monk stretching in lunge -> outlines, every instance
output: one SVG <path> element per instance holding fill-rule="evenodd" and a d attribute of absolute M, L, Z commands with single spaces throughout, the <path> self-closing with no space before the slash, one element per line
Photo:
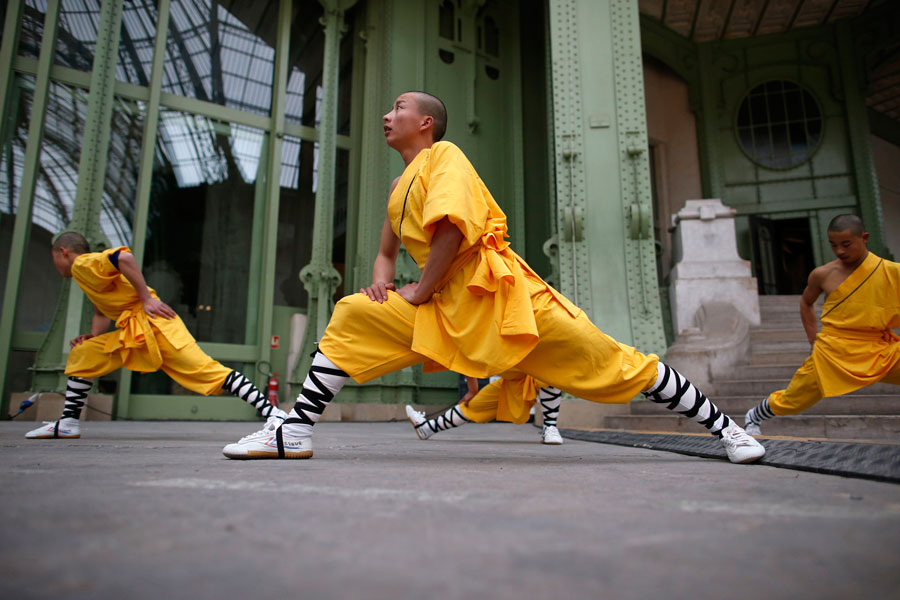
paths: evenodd
<path fill-rule="evenodd" d="M 759 435 L 762 421 L 778 416 L 796 414 L 808 409 L 824 397 L 840 396 L 877 382 L 900 384 L 900 338 L 890 330 L 900 327 L 900 264 L 883 259 L 867 250 L 868 235 L 860 218 L 854 215 L 840 215 L 832 220 L 828 227 L 828 238 L 836 259 L 813 270 L 801 298 L 800 310 L 802 322 L 812 349 L 811 354 L 797 371 L 786 389 L 774 392 L 745 414 L 746 432 Z M 818 332 L 813 305 L 823 292 L 827 295 L 822 311 L 822 331 Z"/>
<path fill-rule="evenodd" d="M 80 438 L 79 418 L 92 385 L 91 379 L 105 375 L 123 366 L 133 371 L 152 372 L 161 369 L 182 386 L 205 396 L 227 391 L 251 404 L 261 416 L 267 417 L 269 428 L 280 422 L 287 414 L 268 403 L 264 395 L 241 373 L 224 366 L 204 353 L 173 309 L 159 299 L 154 290 L 148 287 L 133 255 L 127 247 L 108 249 L 102 252 L 90 252 L 87 240 L 79 233 L 65 232 L 56 237 L 51 251 L 54 264 L 63 278 L 73 278 L 93 304 L 94 310 L 90 333 L 81 335 L 71 340 L 65 372 L 68 377 L 64 409 L 61 418 L 27 433 L 26 439 Z M 116 330 L 107 333 L 111 319 L 116 323 Z"/>
<path fill-rule="evenodd" d="M 327 405 L 350 377 L 361 383 L 402 368 L 424 362 L 425 371 L 449 369 L 477 378 L 498 374 L 514 379 L 527 375 L 579 397 L 598 402 L 625 403 L 641 392 L 656 402 L 693 418 L 721 439 L 732 462 L 751 462 L 763 456 L 765 449 L 679 374 L 651 354 L 647 356 L 605 335 L 568 299 L 548 285 L 508 246 L 506 217 L 458 146 L 440 141 L 446 129 L 447 113 L 441 100 L 420 91 L 400 95 L 383 119 L 386 142 L 401 155 L 407 168 L 393 184 L 370 288 L 339 300 L 322 338 L 302 390 L 289 417 L 274 431 L 254 434 L 224 448 L 223 453 L 230 458 L 305 458 L 312 455 L 311 431 Z M 401 243 L 422 270 L 420 281 L 396 289 L 393 283 L 397 255 Z"/>
<path fill-rule="evenodd" d="M 558 389 L 551 386 L 543 386 L 528 375 L 515 379 L 498 378 L 479 390 L 476 378 L 467 377 L 468 391 L 458 403 L 436 417 L 429 419 L 423 412 L 417 411 L 410 405 L 406 405 L 406 414 L 420 439 L 425 440 L 440 431 L 458 427 L 471 422 L 486 423 L 496 420 L 520 424 L 526 423 L 530 416 L 530 410 L 537 400 L 541 405 L 543 416 L 541 443 L 551 445 L 561 445 L 563 440 L 556 426 L 562 392 Z"/>

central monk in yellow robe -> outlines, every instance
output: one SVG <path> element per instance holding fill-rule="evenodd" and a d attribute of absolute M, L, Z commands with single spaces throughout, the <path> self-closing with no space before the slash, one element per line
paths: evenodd
<path fill-rule="evenodd" d="M 390 194 L 379 253 L 373 271 L 373 286 L 339 301 L 321 340 L 302 391 L 290 416 L 278 430 L 278 452 L 268 451 L 271 457 L 287 456 L 296 449 L 310 451 L 312 427 L 348 376 L 361 383 L 402 368 L 421 363 L 427 371 L 450 369 L 476 378 L 499 374 L 512 380 L 527 375 L 581 398 L 606 403 L 626 403 L 643 391 L 654 401 L 695 419 L 723 441 L 730 459 L 736 462 L 754 461 L 765 453 L 762 447 L 673 369 L 659 362 L 658 357 L 621 344 L 597 329 L 584 313 L 546 283 L 509 247 L 506 217 L 463 152 L 451 142 L 441 141 L 446 125 L 446 111 L 441 100 L 422 92 L 409 92 L 398 97 L 384 121 L 386 141 L 407 163 Z M 421 279 L 398 290 L 393 285 L 394 265 L 401 243 L 422 270 Z M 223 450 L 231 458 L 258 458 L 267 452 L 264 438 L 247 437 Z"/>

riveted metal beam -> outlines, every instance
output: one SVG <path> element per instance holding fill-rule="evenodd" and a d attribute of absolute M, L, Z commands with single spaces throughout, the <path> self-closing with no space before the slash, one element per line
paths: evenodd
<path fill-rule="evenodd" d="M 560 289 L 580 305 L 590 305 L 590 289 L 587 275 L 590 270 L 587 248 L 578 233 L 578 221 L 584 210 L 586 194 L 583 137 L 583 118 L 581 72 L 582 61 L 579 48 L 578 6 L 576 0 L 549 0 L 550 46 L 552 78 L 554 158 L 556 178 L 556 212 Z"/>
<path fill-rule="evenodd" d="M 626 216 L 625 256 L 629 305 L 631 309 L 631 326 L 634 345 L 646 351 L 662 354 L 666 350 L 657 278 L 655 247 L 652 230 L 652 202 L 650 184 L 647 130 L 645 113 L 639 15 L 637 5 L 629 0 L 610 0 L 615 88 L 615 99 L 619 154 L 620 187 Z"/>
<path fill-rule="evenodd" d="M 319 132 L 319 152 L 311 260 L 301 271 L 299 276 L 308 293 L 308 323 L 301 350 L 301 359 L 295 369 L 292 382 L 304 374 L 309 365 L 308 356 L 317 341 L 321 338 L 328 323 L 332 308 L 332 297 L 341 279 L 340 273 L 333 266 L 333 226 L 336 163 L 337 111 L 340 39 L 344 26 L 343 20 L 345 11 L 354 4 L 355 0 L 319 0 L 324 9 L 321 21 L 324 29 L 324 49 L 322 83 L 321 118 Z"/>
<path fill-rule="evenodd" d="M 59 0 L 48 0 L 45 13 L 43 37 L 38 59 L 38 70 L 36 75 L 20 189 L 9 259 L 2 314 L 0 314 L 0 353 L 3 362 L 0 372 L 0 391 L 2 395 L 2 411 L 6 411 L 8 396 L 6 388 L 6 375 L 19 289 L 30 233 L 41 141 L 45 119 L 45 109 L 49 93 L 50 73 L 56 46 L 57 25 L 60 5 Z M 62 293 L 66 294 L 68 286 L 64 284 Z M 9 39 L 4 36 L 4 43 Z"/>

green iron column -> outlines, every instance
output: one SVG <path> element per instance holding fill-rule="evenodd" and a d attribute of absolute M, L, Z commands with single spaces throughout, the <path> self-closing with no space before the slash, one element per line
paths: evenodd
<path fill-rule="evenodd" d="M 122 14 L 123 0 L 102 3 L 98 25 L 97 37 L 79 165 L 77 186 L 72 221 L 68 228 L 84 234 L 93 249 L 108 248 L 109 242 L 102 233 L 100 225 L 114 98 L 114 87 Z M 70 284 L 63 288 L 50 329 L 36 357 L 33 391 L 61 390 L 65 388 L 64 371 L 68 348 L 68 341 L 80 334 L 88 321 L 84 297 L 78 286 Z"/>
<path fill-rule="evenodd" d="M 48 0 L 45 15 L 44 28 L 33 97 L 18 203 L 11 245 L 7 278 L 4 290 L 4 301 L 0 323 L 0 351 L 2 366 L 0 373 L 0 392 L 2 396 L 2 408 L 4 413 L 8 402 L 6 391 L 6 373 L 14 326 L 20 280 L 22 276 L 24 261 L 30 235 L 34 195 L 37 178 L 41 141 L 45 119 L 45 109 L 49 92 L 49 74 L 55 53 L 59 0 Z M 3 48 L 14 53 L 15 47 L 10 50 L 7 42 L 12 45 L 14 36 L 4 36 Z M 67 293 L 68 285 L 63 285 L 63 294 Z"/>
<path fill-rule="evenodd" d="M 324 8 L 322 22 L 324 29 L 324 50 L 322 84 L 321 117 L 319 129 L 319 156 L 313 230 L 313 240 L 311 260 L 300 272 L 300 277 L 308 294 L 308 322 L 301 351 L 301 359 L 294 371 L 293 382 L 304 376 L 309 364 L 308 356 L 322 335 L 330 317 L 332 306 L 332 297 L 342 277 L 332 264 L 333 226 L 335 180 L 340 37 L 342 33 L 344 12 L 354 4 L 356 0 L 319 0 Z"/>
<path fill-rule="evenodd" d="M 261 290 L 258 311 L 258 360 L 268 362 L 271 357 L 271 346 L 272 324 L 274 301 L 274 286 L 277 249 L 277 238 L 280 202 L 280 183 L 281 161 L 285 123 L 285 103 L 289 69 L 290 49 L 290 34 L 292 7 L 292 0 L 280 0 L 278 26 L 276 39 L 272 111 L 272 126 L 268 139 L 267 163 L 265 175 L 266 181 L 263 245 L 262 256 Z"/>
<path fill-rule="evenodd" d="M 632 343 L 645 352 L 653 352 L 663 356 L 666 347 L 657 277 L 649 161 L 639 17 L 637 3 L 629 0 L 611 0 L 611 16 L 619 170 L 623 206 L 627 215 L 623 224 L 625 232 L 625 259 L 627 279 L 628 302 L 631 309 L 631 323 Z"/>
<path fill-rule="evenodd" d="M 131 246 L 138 264 L 142 266 L 146 245 L 150 190 L 152 185 L 156 140 L 158 128 L 160 99 L 164 61 L 166 57 L 165 47 L 170 11 L 170 0 L 159 0 L 158 8 L 153 60 L 151 67 L 148 96 L 142 141 L 138 179 L 135 202 L 135 212 L 133 224 L 133 240 Z M 121 368 L 115 408 L 116 417 L 129 417 L 132 376 L 132 371 Z"/>
<path fill-rule="evenodd" d="M 665 350 L 652 232 L 652 215 L 638 9 L 633 0 L 550 0 L 549 7 L 555 155 L 557 235 L 561 290 L 586 311 L 600 328 L 623 342 L 633 344 L 645 351 L 660 353 Z"/>
<path fill-rule="evenodd" d="M 868 246 L 874 253 L 883 256 L 888 255 L 883 229 L 883 216 L 879 194 L 878 181 L 870 141 L 870 130 L 865 99 L 862 92 L 863 87 L 859 74 L 864 70 L 858 67 L 862 61 L 856 61 L 853 34 L 850 24 L 845 20 L 835 24 L 838 46 L 848 132 L 856 184 L 856 189 L 861 217 L 870 236 Z"/>

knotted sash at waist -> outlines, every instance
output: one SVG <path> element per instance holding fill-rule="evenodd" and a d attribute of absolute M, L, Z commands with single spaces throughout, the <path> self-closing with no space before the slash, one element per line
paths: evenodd
<path fill-rule="evenodd" d="M 881 341 L 889 343 L 900 341 L 900 336 L 898 336 L 890 329 L 886 328 L 882 329 L 870 328 L 843 328 L 832 325 L 823 324 L 821 334 L 825 336 L 834 337 L 852 340 L 874 342 Z"/>
<path fill-rule="evenodd" d="M 534 335 L 537 339 L 537 329 L 532 310 L 522 264 L 514 252 L 508 251 L 510 244 L 507 240 L 507 227 L 505 218 L 492 218 L 487 221 L 484 232 L 478 242 L 457 256 L 448 269 L 447 273 L 434 289 L 438 292 L 461 270 L 474 258 L 478 256 L 477 264 L 465 284 L 466 290 L 475 296 L 501 295 L 503 304 L 495 314 L 501 335 Z"/>
<path fill-rule="evenodd" d="M 123 363 L 128 368 L 132 362 L 139 362 L 131 360 L 135 350 L 140 356 L 139 365 L 133 365 L 135 370 L 144 371 L 157 370 L 163 364 L 162 356 L 148 316 L 141 308 L 123 310 L 116 320 L 117 335 L 110 336 L 104 348 L 105 352 L 121 352 Z"/>

